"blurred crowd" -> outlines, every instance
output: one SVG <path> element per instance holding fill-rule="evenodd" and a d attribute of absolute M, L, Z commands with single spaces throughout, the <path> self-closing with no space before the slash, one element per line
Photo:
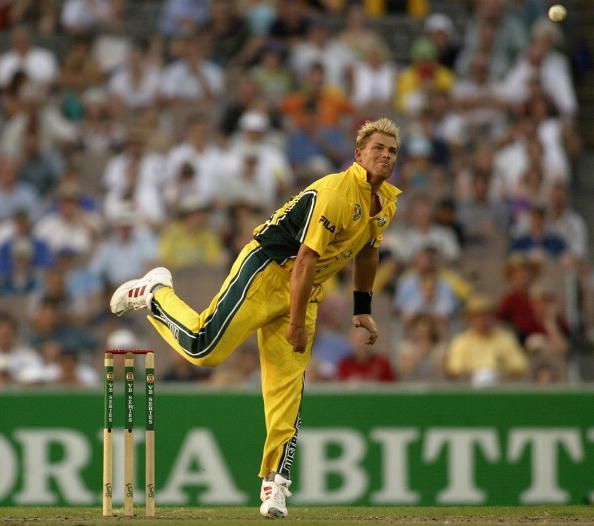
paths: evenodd
<path fill-rule="evenodd" d="M 388 115 L 401 127 L 402 145 L 392 182 L 403 190 L 396 219 L 383 240 L 374 302 L 381 338 L 375 347 L 366 346 L 362 333 L 350 328 L 351 292 L 350 268 L 326 287 L 326 301 L 322 304 L 308 382 L 469 382 L 475 386 L 491 386 L 508 380 L 548 383 L 581 381 L 580 353 L 592 343 L 592 272 L 586 221 L 572 206 L 572 184 L 581 147 L 575 83 L 588 67 L 578 26 L 555 25 L 546 18 L 549 0 L 458 0 L 454 2 L 367 0 L 24 0 L 0 2 L 0 92 L 0 387 L 9 384 L 98 385 L 103 349 L 142 347 L 150 327 L 142 319 L 119 320 L 108 313 L 108 299 L 117 285 L 161 263 L 183 282 L 182 298 L 208 295 L 257 225 L 296 191 L 318 177 L 343 169 L 353 161 L 355 131 L 364 120 Z M 258 384 L 259 357 L 252 341 L 247 343 L 216 371 L 195 367 L 168 350 L 159 372 L 160 380 L 205 382 L 222 385 Z M 455 17 L 441 9 L 453 4 Z"/>

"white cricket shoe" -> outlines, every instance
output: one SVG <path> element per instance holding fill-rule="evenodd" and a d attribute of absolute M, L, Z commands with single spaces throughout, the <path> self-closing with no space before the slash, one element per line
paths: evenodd
<path fill-rule="evenodd" d="M 260 508 L 260 512 L 264 517 L 276 519 L 279 518 L 285 518 L 288 514 L 285 499 L 293 494 L 287 489 L 291 486 L 291 481 L 283 477 L 279 474 L 275 474 L 273 481 L 263 480 L 260 497 L 263 502 Z"/>
<path fill-rule="evenodd" d="M 158 267 L 149 271 L 141 278 L 128 281 L 119 286 L 113 294 L 110 301 L 110 309 L 113 314 L 120 316 L 132 310 L 136 310 L 144 308 L 150 308 L 150 303 L 152 299 L 152 289 L 157 285 L 162 285 L 168 287 L 172 287 L 172 276 L 170 271 L 163 267 Z"/>

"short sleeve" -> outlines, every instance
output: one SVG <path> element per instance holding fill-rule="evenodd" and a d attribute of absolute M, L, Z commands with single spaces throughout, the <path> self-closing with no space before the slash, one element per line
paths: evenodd
<path fill-rule="evenodd" d="M 320 256 L 325 253 L 328 246 L 334 239 L 339 232 L 344 228 L 344 221 L 346 205 L 342 198 L 338 198 L 333 195 L 332 191 L 324 189 L 325 190 L 318 190 L 310 201 L 310 209 L 308 210 L 303 224 L 297 235 L 297 240 L 316 252 Z"/>

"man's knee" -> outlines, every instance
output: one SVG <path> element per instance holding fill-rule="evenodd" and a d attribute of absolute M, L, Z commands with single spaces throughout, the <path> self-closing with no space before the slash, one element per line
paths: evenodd
<path fill-rule="evenodd" d="M 207 355 L 203 357 L 196 359 L 195 363 L 201 366 L 210 368 L 214 367 L 218 365 L 223 361 L 223 357 L 211 352 Z"/>

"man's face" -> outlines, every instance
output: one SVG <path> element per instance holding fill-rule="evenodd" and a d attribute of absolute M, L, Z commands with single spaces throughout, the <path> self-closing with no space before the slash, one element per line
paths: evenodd
<path fill-rule="evenodd" d="M 371 184 L 375 184 L 380 183 L 386 180 L 391 176 L 396 160 L 398 151 L 396 140 L 392 137 L 376 132 L 371 135 L 363 148 L 357 148 L 355 151 L 355 159 L 368 173 L 368 179 Z"/>

